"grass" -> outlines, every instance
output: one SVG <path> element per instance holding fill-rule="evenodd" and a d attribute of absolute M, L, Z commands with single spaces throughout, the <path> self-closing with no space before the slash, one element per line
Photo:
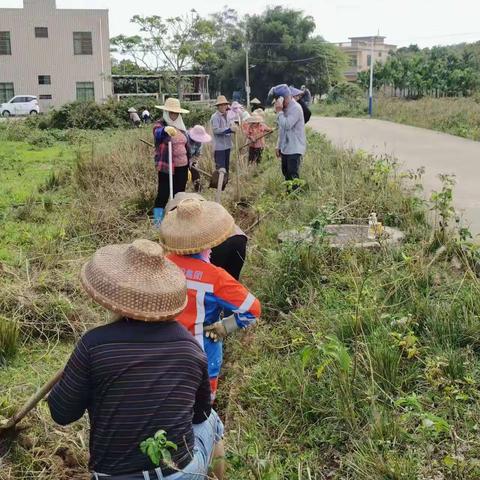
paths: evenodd
<path fill-rule="evenodd" d="M 410 125 L 431 129 L 474 140 L 480 141 L 480 102 L 478 96 L 465 98 L 425 98 L 418 100 L 406 100 L 395 98 L 382 98 L 377 101 L 375 115 L 376 117 Z"/>
<path fill-rule="evenodd" d="M 300 188 L 288 196 L 282 182 L 278 161 L 269 150 L 258 170 L 241 169 L 237 187 L 235 171 L 223 201 L 252 235 L 244 281 L 261 298 L 265 315 L 257 327 L 227 341 L 225 375 L 220 384 L 219 407 L 227 427 L 227 459 L 230 479 L 336 479 L 340 480 L 470 479 L 479 477 L 477 427 L 480 415 L 480 362 L 480 301 L 478 280 L 471 271 L 466 248 L 455 232 L 434 233 L 426 221 L 426 205 L 415 196 L 417 178 L 403 178 L 392 160 L 337 150 L 319 134 L 309 134 L 309 150 L 304 160 Z M 61 228 L 63 234 L 46 239 L 43 232 L 26 245 L 20 260 L 3 261 L 0 283 L 0 310 L 5 318 L 17 320 L 19 328 L 18 352 L 0 371 L 0 415 L 6 417 L 64 362 L 80 334 L 90 326 L 107 321 L 106 312 L 94 306 L 79 286 L 78 272 L 85 259 L 100 245 L 156 237 L 147 216 L 156 192 L 150 151 L 136 140 L 141 131 L 121 132 L 97 137 L 93 149 L 87 141 L 75 157 L 65 181 L 58 188 L 68 196 L 70 208 L 43 212 L 43 223 L 51 229 Z M 29 428 L 11 448 L 0 473 L 0 479 L 83 478 L 87 458 L 87 433 L 85 420 L 63 429 L 53 424 L 43 403 L 25 422 Z M 277 243 L 277 236 L 282 230 L 313 224 L 319 228 L 329 222 L 363 221 L 374 210 L 385 224 L 400 227 L 407 235 L 403 247 L 373 252 L 329 249 L 322 234 L 314 245 L 308 246 Z M 435 255 L 440 244 L 446 247 L 444 255 Z M 33 217 L 16 220 L 18 227 Z M 40 205 L 33 206 L 31 213 L 37 216 Z"/>
<path fill-rule="evenodd" d="M 399 123 L 438 131 L 478 141 L 480 140 L 480 102 L 478 96 L 463 98 L 424 98 L 416 100 L 409 100 L 401 98 L 392 98 L 377 96 L 374 100 L 373 114 L 375 118 L 382 119 Z M 336 103 L 323 102 L 313 105 L 312 112 L 316 115 L 335 117 L 367 117 L 367 99 L 353 99 L 349 101 L 340 101 Z"/>
<path fill-rule="evenodd" d="M 478 344 L 476 333 L 480 312 L 479 281 L 468 267 L 457 272 L 450 264 L 456 240 L 449 235 L 449 256 L 432 261 L 432 231 L 425 221 L 424 208 L 407 183 L 407 194 L 400 186 L 395 167 L 386 160 L 337 151 L 318 135 L 311 135 L 302 175 L 308 181 L 299 195 L 285 197 L 276 163 L 266 164 L 258 183 L 250 188 L 257 193 L 255 207 L 271 211 L 257 229 L 250 252 L 246 280 L 264 304 L 264 318 L 254 332 L 228 342 L 229 362 L 221 398 L 231 430 L 228 435 L 230 479 L 282 479 L 323 478 L 366 480 L 451 478 L 468 479 L 480 476 L 476 428 L 480 412 Z M 321 241 L 314 246 L 278 245 L 277 234 L 287 228 L 310 224 L 314 220 L 341 209 L 346 217 L 365 218 L 370 211 L 378 211 L 386 224 L 401 227 L 407 234 L 407 241 L 400 249 L 369 252 L 352 250 L 332 251 Z"/>

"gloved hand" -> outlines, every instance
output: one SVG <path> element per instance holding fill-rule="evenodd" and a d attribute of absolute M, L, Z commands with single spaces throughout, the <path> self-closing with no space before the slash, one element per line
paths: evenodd
<path fill-rule="evenodd" d="M 207 338 L 211 338 L 214 342 L 218 342 L 219 340 L 223 340 L 226 336 L 235 331 L 239 328 L 239 327 L 233 314 L 232 316 L 226 317 L 220 321 L 210 325 L 204 327 L 204 331 Z"/>
<path fill-rule="evenodd" d="M 227 331 L 222 321 L 219 321 L 205 327 L 204 328 L 205 336 L 211 339 L 215 342 L 222 340 L 227 336 Z"/>
<path fill-rule="evenodd" d="M 176 129 L 174 127 L 168 126 L 164 128 L 164 130 L 170 137 L 174 137 L 177 133 Z"/>

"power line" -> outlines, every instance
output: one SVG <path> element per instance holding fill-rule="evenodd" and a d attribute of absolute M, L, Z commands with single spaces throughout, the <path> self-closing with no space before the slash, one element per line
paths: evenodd
<path fill-rule="evenodd" d="M 324 55 L 317 55 L 317 56 L 305 58 L 304 59 L 288 60 L 271 60 L 259 59 L 251 58 L 250 60 L 254 62 L 271 63 L 300 63 L 306 61 L 308 61 L 320 58 L 326 58 L 326 56 Z"/>

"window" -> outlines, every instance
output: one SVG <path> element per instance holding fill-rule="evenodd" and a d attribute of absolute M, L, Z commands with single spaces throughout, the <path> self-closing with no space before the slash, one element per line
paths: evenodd
<path fill-rule="evenodd" d="M 83 101 L 94 100 L 95 98 L 94 87 L 94 83 L 92 82 L 77 82 L 76 85 L 77 100 L 79 101 Z"/>
<path fill-rule="evenodd" d="M 369 66 L 370 68 L 371 64 L 372 59 L 370 54 L 368 55 L 367 56 L 367 66 Z"/>
<path fill-rule="evenodd" d="M 14 99 L 13 99 L 11 103 L 24 103 L 28 102 L 28 101 L 27 97 L 26 97 L 19 96 Z"/>
<path fill-rule="evenodd" d="M 74 48 L 74 55 L 93 55 L 92 36 L 92 32 L 73 32 Z"/>
<path fill-rule="evenodd" d="M 379 52 L 378 55 L 380 57 L 382 57 L 382 52 Z"/>
<path fill-rule="evenodd" d="M 0 34 L 0 55 L 11 55 L 11 49 L 10 32 L 8 31 L 1 31 Z"/>
<path fill-rule="evenodd" d="M 38 38 L 48 38 L 48 28 L 46 27 L 35 27 L 35 37 Z"/>
<path fill-rule="evenodd" d="M 38 84 L 41 85 L 50 85 L 51 83 L 51 76 L 49 75 L 39 75 L 38 78 Z"/>
<path fill-rule="evenodd" d="M 14 84 L 12 83 L 0 83 L 0 103 L 4 103 L 11 99 L 14 95 Z"/>
<path fill-rule="evenodd" d="M 350 66 L 355 67 L 357 67 L 358 64 L 357 59 L 357 54 L 351 54 L 350 57 Z"/>
<path fill-rule="evenodd" d="M 41 94 L 40 96 L 39 94 L 39 99 L 42 100 L 50 100 L 52 99 L 52 95 L 50 94 Z"/>

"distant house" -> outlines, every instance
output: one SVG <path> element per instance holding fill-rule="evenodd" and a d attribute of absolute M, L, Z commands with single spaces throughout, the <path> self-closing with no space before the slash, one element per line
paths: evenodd
<path fill-rule="evenodd" d="M 357 80 L 358 73 L 369 69 L 371 62 L 372 42 L 373 44 L 373 52 L 375 62 L 385 62 L 391 52 L 397 49 L 397 45 L 385 44 L 385 36 L 366 36 L 364 37 L 349 37 L 349 42 L 337 44 L 349 58 L 349 64 L 345 73 L 346 80 L 352 82 Z"/>
<path fill-rule="evenodd" d="M 58 106 L 74 100 L 94 100 L 101 102 L 112 94 L 108 10 L 99 10 L 57 9 L 55 0 L 23 0 L 23 8 L 0 8 L 0 102 L 4 102 L 15 95 L 37 95 L 42 111 L 51 106 Z"/>

